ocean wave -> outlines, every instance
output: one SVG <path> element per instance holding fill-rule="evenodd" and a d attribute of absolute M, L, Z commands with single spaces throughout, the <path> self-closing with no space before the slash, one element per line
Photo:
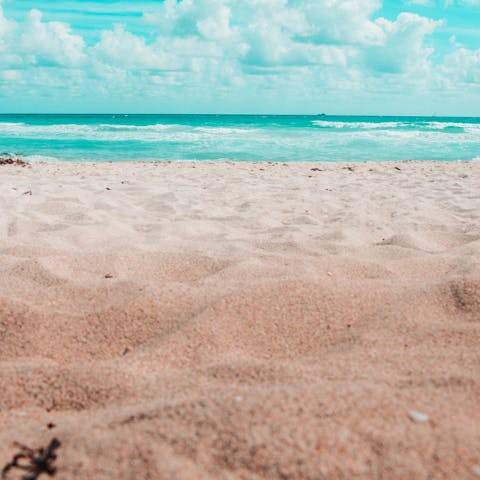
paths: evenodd
<path fill-rule="evenodd" d="M 371 141 L 379 145 L 386 145 L 389 143 L 396 148 L 403 142 L 409 142 L 416 145 L 423 145 L 426 147 L 433 148 L 435 144 L 443 144 L 444 146 L 459 145 L 473 145 L 478 142 L 476 136 L 469 134 L 465 132 L 452 134 L 438 130 L 378 130 L 352 130 L 338 136 L 335 142 L 340 144 L 362 139 Z"/>
<path fill-rule="evenodd" d="M 354 160 L 459 159 L 479 159 L 480 147 L 480 125 L 475 119 L 447 118 L 381 118 L 336 118 L 316 119 L 301 117 L 297 120 L 277 118 L 265 122 L 265 116 L 247 120 L 194 118 L 184 121 L 176 117 L 131 120 L 122 118 L 114 121 L 104 117 L 83 123 L 82 118 L 66 119 L 62 117 L 52 119 L 33 117 L 30 123 L 19 123 L 15 117 L 12 122 L 0 122 L 0 150 L 20 152 L 28 156 L 25 160 L 34 162 L 127 160 L 133 158 L 164 160 L 265 160 L 282 161 L 294 159 L 316 161 Z"/>
<path fill-rule="evenodd" d="M 372 122 L 362 121 L 354 122 L 317 120 L 313 120 L 312 124 L 318 127 L 326 129 L 347 130 L 386 130 L 393 131 L 398 130 L 417 131 L 421 132 L 430 131 L 449 133 L 453 134 L 462 133 L 480 133 L 480 125 L 475 123 L 458 122 L 458 123 L 428 121 L 422 122 L 395 121 L 379 122 Z"/>
<path fill-rule="evenodd" d="M 110 130 L 123 130 L 136 131 L 134 130 L 143 131 L 147 131 L 151 130 L 156 131 L 161 131 L 171 129 L 180 128 L 184 128 L 184 125 L 172 124 L 163 124 L 141 125 L 135 125 L 113 124 L 100 124 L 97 126 L 101 129 Z"/>
<path fill-rule="evenodd" d="M 251 128 L 218 127 L 210 126 L 202 126 L 198 127 L 194 126 L 177 124 L 158 124 L 144 125 L 110 124 L 106 123 L 100 124 L 57 124 L 45 125 L 18 123 L 6 123 L 0 123 L 0 133 L 7 134 L 34 134 L 38 135 L 45 134 L 68 134 L 69 136 L 91 134 L 95 135 L 99 133 L 112 132 L 120 133 L 123 132 L 130 134 L 135 132 L 144 133 L 152 133 L 172 131 L 179 132 L 195 133 L 215 135 L 220 134 L 248 134 L 257 131 L 257 129 Z"/>
<path fill-rule="evenodd" d="M 25 123 L 7 122 L 0 122 L 0 128 L 2 127 L 19 126 L 23 126 L 27 125 Z"/>
<path fill-rule="evenodd" d="M 255 133 L 255 129 L 220 127 L 196 127 L 188 125 L 170 124 L 139 125 L 99 124 L 94 125 L 74 124 L 33 125 L 22 124 L 8 124 L 4 129 L 0 128 L 0 137 L 51 140 L 61 139 L 71 141 L 75 140 L 113 142 L 126 141 L 151 142 L 191 142 L 204 140 L 209 141 L 219 136 L 232 135 L 243 135 Z"/>
<path fill-rule="evenodd" d="M 480 135 L 480 124 L 461 122 L 456 123 L 438 122 L 370 122 L 313 120 L 311 126 L 294 129 L 269 125 L 263 126 L 240 127 L 220 126 L 197 126 L 177 124 L 166 124 L 162 123 L 146 125 L 110 124 L 53 124 L 47 125 L 16 123 L 0 123 L 0 138 L 53 139 L 100 141 L 112 142 L 121 141 L 170 142 L 203 140 L 209 141 L 222 136 L 247 135 L 253 139 L 266 139 L 274 137 L 290 138 L 295 142 L 300 137 L 318 136 L 322 131 L 324 135 L 337 132 L 356 134 L 364 132 L 374 132 L 375 134 L 412 135 L 434 133 L 442 133 L 449 136 L 470 135 Z"/>
<path fill-rule="evenodd" d="M 324 128 L 349 129 L 374 129 L 393 128 L 397 128 L 400 126 L 409 125 L 405 122 L 353 122 L 335 121 L 317 120 L 313 120 L 311 124 Z"/>
<path fill-rule="evenodd" d="M 0 129 L 0 137 L 9 138 L 39 139 L 46 140 L 56 140 L 58 139 L 72 141 L 72 140 L 116 142 L 123 141 L 154 142 L 164 141 L 168 142 L 189 141 L 199 140 L 203 133 L 192 131 L 191 127 L 185 127 L 181 125 L 165 125 L 161 124 L 144 126 L 114 125 L 105 124 L 99 125 L 67 124 L 41 125 L 22 125 L 8 124 L 10 128 Z"/>
<path fill-rule="evenodd" d="M 257 129 L 236 128 L 222 127 L 195 127 L 194 130 L 198 132 L 212 134 L 239 134 L 243 134 L 256 133 Z"/>
<path fill-rule="evenodd" d="M 463 127 L 454 125 L 450 125 L 445 127 L 440 131 L 447 133 L 465 133 L 465 129 Z"/>
<path fill-rule="evenodd" d="M 65 133 L 71 135 L 73 134 L 91 131 L 92 127 L 88 125 L 76 124 L 65 124 L 43 125 L 19 123 L 5 123 L 1 125 L 0 134 L 19 134 L 17 135 L 33 134 L 58 133 L 63 134 Z"/>
<path fill-rule="evenodd" d="M 4 122 L 6 123 L 0 123 L 0 128 L 3 127 L 4 131 L 0 131 L 0 133 L 4 133 L 9 130 L 23 132 L 34 132 L 39 133 L 43 132 L 56 133 L 68 133 L 72 134 L 77 133 L 117 130 L 136 131 L 161 131 L 171 129 L 185 128 L 183 125 L 169 124 L 137 125 L 115 124 L 52 124 L 48 125 L 40 124 L 10 123 Z"/>

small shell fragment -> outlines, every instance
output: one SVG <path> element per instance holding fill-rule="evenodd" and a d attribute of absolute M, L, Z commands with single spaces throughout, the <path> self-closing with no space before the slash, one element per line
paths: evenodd
<path fill-rule="evenodd" d="M 418 423 L 422 423 L 427 422 L 430 420 L 428 415 L 418 411 L 414 410 L 410 410 L 409 413 L 410 418 L 414 421 Z"/>

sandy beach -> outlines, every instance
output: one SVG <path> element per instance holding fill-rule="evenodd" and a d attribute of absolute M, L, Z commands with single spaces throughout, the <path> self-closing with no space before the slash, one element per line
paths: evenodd
<path fill-rule="evenodd" d="M 480 479 L 480 161 L 465 162 L 327 163 L 231 163 L 191 162 L 3 165 L 0 174 L 0 470 L 18 450 L 13 441 L 37 448 L 44 446 L 54 437 L 59 439 L 56 478 L 63 480 L 215 479 L 222 480 Z"/>

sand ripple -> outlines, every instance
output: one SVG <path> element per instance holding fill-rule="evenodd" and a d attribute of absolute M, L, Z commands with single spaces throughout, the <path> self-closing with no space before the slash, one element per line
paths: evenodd
<path fill-rule="evenodd" d="M 480 195 L 480 170 L 476 163 L 409 162 L 398 164 L 362 164 L 346 170 L 343 165 L 323 165 L 320 172 L 308 164 L 171 164 L 35 165 L 30 168 L 0 167 L 0 448 L 0 467 L 14 455 L 13 440 L 39 447 L 55 435 L 62 441 L 58 462 L 60 479 L 364 479 L 380 478 L 431 479 L 475 478 L 475 469 L 480 463 Z"/>

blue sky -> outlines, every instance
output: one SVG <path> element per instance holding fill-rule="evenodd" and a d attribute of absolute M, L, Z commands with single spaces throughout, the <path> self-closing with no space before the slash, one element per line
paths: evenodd
<path fill-rule="evenodd" d="M 263 113 L 401 114 L 428 115 L 480 115 L 480 0 L 135 0 L 72 0 L 64 1 L 0 0 L 0 112 Z"/>

